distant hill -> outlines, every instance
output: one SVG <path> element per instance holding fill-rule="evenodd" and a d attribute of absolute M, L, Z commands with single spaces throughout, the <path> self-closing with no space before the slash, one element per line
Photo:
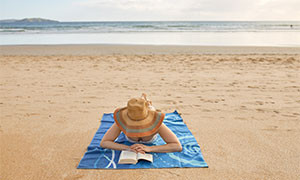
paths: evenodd
<path fill-rule="evenodd" d="M 11 23 L 17 21 L 17 19 L 7 19 L 3 20 L 0 20 L 0 23 Z"/>
<path fill-rule="evenodd" d="M 59 21 L 52 20 L 40 18 L 26 18 L 22 19 L 19 19 L 21 20 L 15 19 L 10 19 L 0 20 L 0 23 L 13 23 L 28 24 L 35 23 L 33 24 L 40 23 L 59 23 Z"/>

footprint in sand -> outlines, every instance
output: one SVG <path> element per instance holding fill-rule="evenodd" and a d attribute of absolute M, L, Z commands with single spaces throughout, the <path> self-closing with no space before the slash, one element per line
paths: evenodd
<path fill-rule="evenodd" d="M 298 116 L 287 114 L 282 114 L 282 116 L 287 117 L 291 117 L 291 118 L 295 117 L 299 117 Z"/>
<path fill-rule="evenodd" d="M 240 106 L 241 109 L 247 109 L 247 107 L 245 106 Z"/>
<path fill-rule="evenodd" d="M 278 130 L 278 126 L 267 126 L 269 127 L 263 129 L 261 130 L 268 131 L 277 131 Z"/>
<path fill-rule="evenodd" d="M 248 88 L 257 89 L 260 87 L 258 86 L 247 86 Z"/>
<path fill-rule="evenodd" d="M 211 110 L 207 109 L 202 109 L 203 112 L 211 112 Z"/>
<path fill-rule="evenodd" d="M 76 174 L 72 175 L 68 175 L 64 177 L 64 180 L 75 180 L 80 179 L 84 177 L 84 175 Z"/>
<path fill-rule="evenodd" d="M 41 115 L 39 113 L 26 113 L 26 116 L 30 116 Z"/>
<path fill-rule="evenodd" d="M 240 117 L 236 117 L 233 119 L 242 120 L 246 120 L 246 118 Z"/>
<path fill-rule="evenodd" d="M 261 101 L 256 101 L 256 104 L 262 105 L 265 104 Z"/>
<path fill-rule="evenodd" d="M 257 112 L 266 112 L 262 109 L 259 108 L 255 110 L 259 111 Z"/>
<path fill-rule="evenodd" d="M 177 104 L 177 102 L 173 100 L 163 100 L 158 102 L 161 102 L 159 103 L 170 104 Z"/>

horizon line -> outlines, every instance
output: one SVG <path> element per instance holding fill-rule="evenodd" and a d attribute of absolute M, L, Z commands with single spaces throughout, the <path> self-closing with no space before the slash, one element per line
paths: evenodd
<path fill-rule="evenodd" d="M 299 20 L 60 20 L 52 19 L 37 17 L 32 17 L 26 18 L 26 17 L 24 18 L 12 18 L 0 19 L 0 21 L 10 20 L 14 20 L 33 19 L 40 19 L 56 21 L 61 22 L 202 22 L 200 21 L 205 22 L 266 22 L 283 21 L 296 22 L 300 22 Z"/>

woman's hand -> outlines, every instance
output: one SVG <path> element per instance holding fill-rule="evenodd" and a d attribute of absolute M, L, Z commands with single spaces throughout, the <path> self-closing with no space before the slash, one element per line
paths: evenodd
<path fill-rule="evenodd" d="M 139 152 L 140 153 L 145 154 L 145 152 L 150 152 L 151 150 L 151 146 L 147 146 L 142 144 L 134 144 L 130 146 L 130 149 L 137 153 Z"/>

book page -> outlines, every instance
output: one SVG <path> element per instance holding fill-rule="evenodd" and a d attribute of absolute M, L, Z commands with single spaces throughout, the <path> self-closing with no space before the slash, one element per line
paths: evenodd
<path fill-rule="evenodd" d="M 153 162 L 153 155 L 151 154 L 146 154 L 148 153 L 142 154 L 143 153 L 138 153 L 137 155 L 137 159 L 140 160 L 140 159 L 145 160 L 152 162 Z"/>
<path fill-rule="evenodd" d="M 122 151 L 120 155 L 118 164 L 133 164 L 137 163 L 137 155 L 136 153 L 132 151 L 128 151 L 124 150 L 125 151 Z"/>

